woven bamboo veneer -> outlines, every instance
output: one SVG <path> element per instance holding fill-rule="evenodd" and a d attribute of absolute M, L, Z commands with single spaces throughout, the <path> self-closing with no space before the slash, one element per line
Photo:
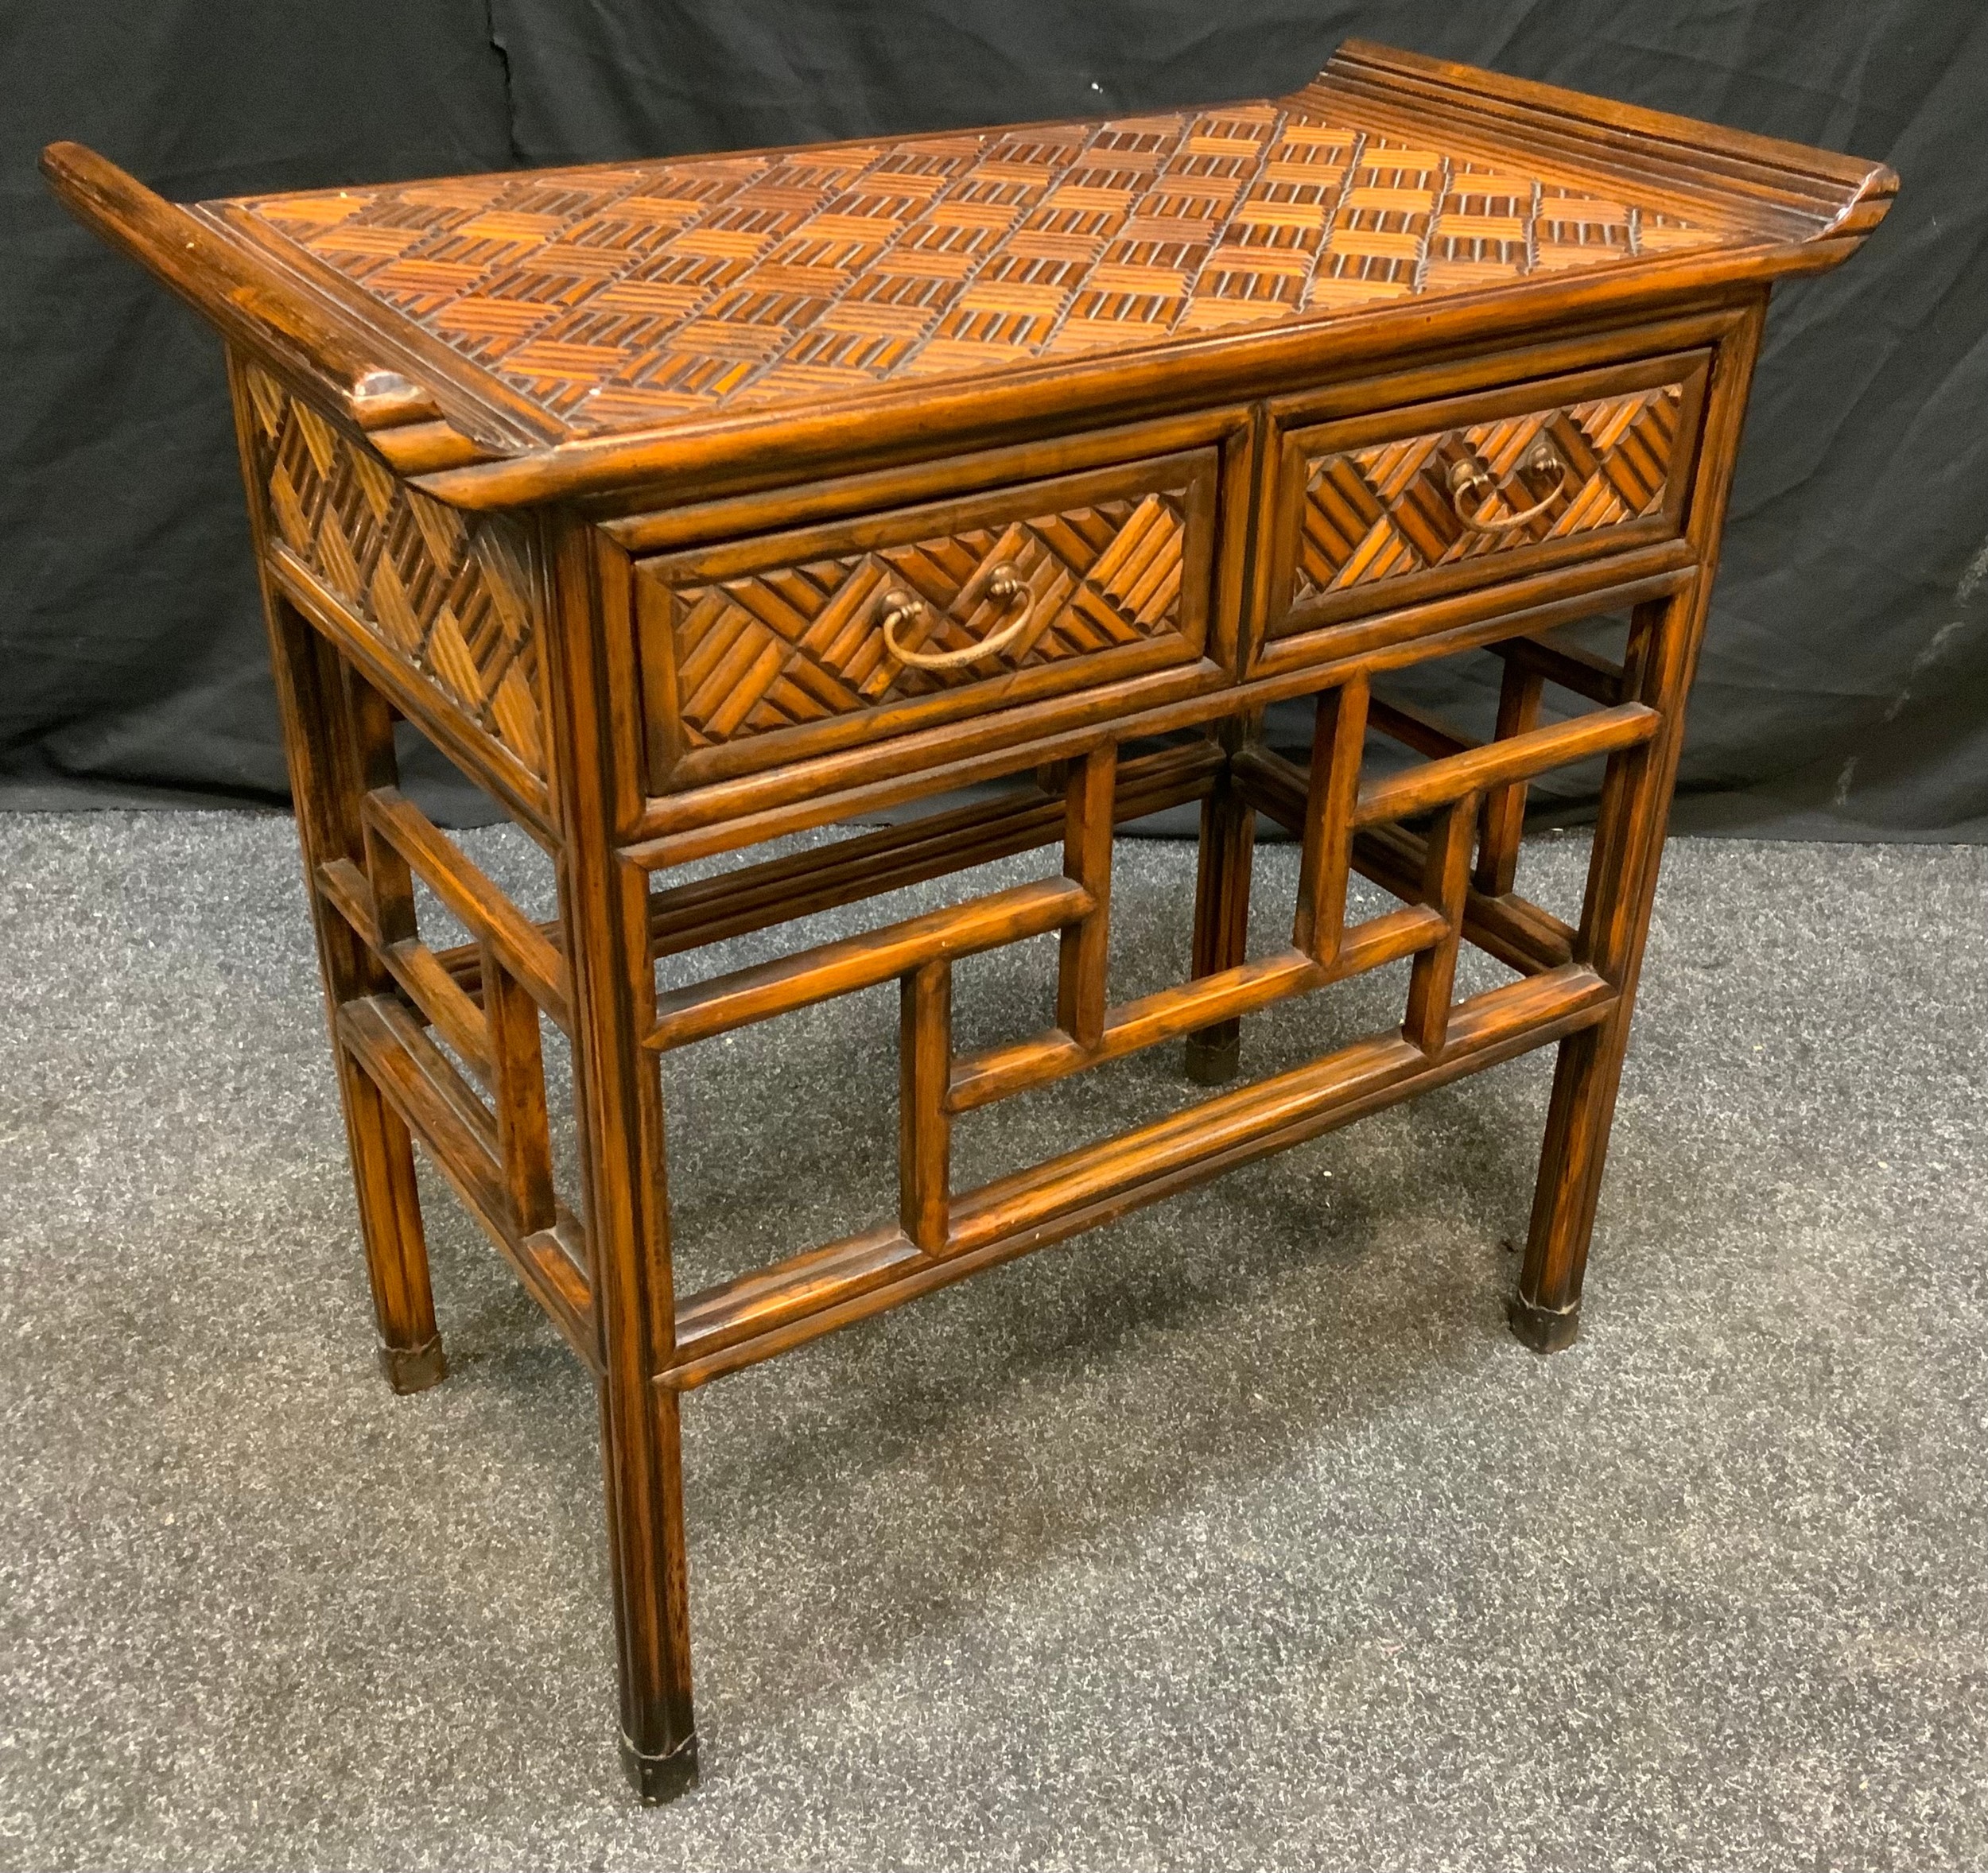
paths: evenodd
<path fill-rule="evenodd" d="M 422 184 L 245 200 L 243 213 L 460 351 L 578 433 L 632 428 L 676 413 L 802 401 L 902 378 L 961 375 L 1011 363 L 1492 283 L 1718 243 L 1730 231 L 1715 210 L 1690 219 L 1655 191 L 1572 188 L 1544 165 L 1491 157 L 1462 134 L 1411 143 L 1379 127 L 1348 100 L 1315 86 L 1283 100 L 1152 117 Z"/>

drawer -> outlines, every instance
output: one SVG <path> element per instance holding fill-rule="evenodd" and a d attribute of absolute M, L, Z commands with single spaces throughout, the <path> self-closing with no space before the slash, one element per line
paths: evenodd
<path fill-rule="evenodd" d="M 778 533 L 635 560 L 635 596 L 654 788 L 670 790 L 1200 660 L 1208 634 L 1221 450 L 1212 446 Z"/>
<path fill-rule="evenodd" d="M 1710 355 L 1700 350 L 1287 429 L 1279 440 L 1267 590 L 1268 634 L 1277 637 L 1679 535 L 1682 529 Z"/>

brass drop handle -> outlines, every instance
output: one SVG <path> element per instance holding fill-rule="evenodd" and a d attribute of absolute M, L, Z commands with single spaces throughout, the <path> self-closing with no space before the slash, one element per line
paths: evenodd
<path fill-rule="evenodd" d="M 900 588 L 885 593 L 879 615 L 886 645 L 891 653 L 907 665 L 926 670 L 943 670 L 960 668 L 996 653 L 1018 637 L 1030 620 L 1026 608 L 1006 626 L 977 642 L 955 652 L 933 653 L 908 648 L 899 642 L 896 634 L 899 626 L 924 614 L 926 601 Z M 1028 583 L 1014 566 L 1003 563 L 992 568 L 982 595 L 1004 605 L 1029 595 Z"/>
<path fill-rule="evenodd" d="M 1474 457 L 1457 461 L 1449 471 L 1448 484 L 1451 503 L 1459 522 L 1467 530 L 1486 533 L 1505 533 L 1541 516 L 1564 490 L 1568 471 L 1566 464 L 1548 444 L 1540 440 L 1528 453 L 1523 465 L 1536 473 L 1559 472 L 1559 483 L 1544 498 L 1523 510 L 1498 518 L 1486 518 L 1486 509 L 1497 495 L 1496 484 L 1488 470 Z M 1466 510 L 1469 502 L 1475 510 Z"/>

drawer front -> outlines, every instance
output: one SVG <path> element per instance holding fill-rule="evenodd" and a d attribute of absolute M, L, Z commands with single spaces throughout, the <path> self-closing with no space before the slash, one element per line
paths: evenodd
<path fill-rule="evenodd" d="M 1198 660 L 1207 636 L 1219 451 L 1206 448 L 753 540 L 637 560 L 636 590 L 654 784 L 677 788 Z M 899 656 L 949 656 L 999 635 L 1001 647 L 974 660 L 933 670 Z"/>
<path fill-rule="evenodd" d="M 1675 537 L 1681 530 L 1710 356 L 1691 352 L 1292 430 L 1283 437 L 1270 590 L 1270 634 L 1281 635 L 1596 555 Z"/>

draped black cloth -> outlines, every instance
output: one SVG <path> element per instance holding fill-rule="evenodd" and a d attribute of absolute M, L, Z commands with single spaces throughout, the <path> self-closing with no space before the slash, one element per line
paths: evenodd
<path fill-rule="evenodd" d="M 41 142 L 83 140 L 176 199 L 1019 120 L 1130 112 L 1295 89 L 1352 34 L 1891 162 L 1904 184 L 1889 220 L 1842 272 L 1780 289 L 1758 374 L 1682 775 L 1679 828 L 1780 836 L 1982 840 L 1988 820 L 1988 9 L 1971 0 L 99 0 L 89 8 L 15 0 L 0 21 L 0 807 L 283 802 L 285 785 L 216 341 L 179 304 L 67 219 L 33 170 Z M 1470 717 L 1488 706 L 1479 675 L 1461 669 L 1423 675 L 1423 698 Z M 436 762 L 415 787 L 449 817 L 489 816 Z M 1573 820 L 1589 805 L 1578 775 L 1539 810 Z"/>

